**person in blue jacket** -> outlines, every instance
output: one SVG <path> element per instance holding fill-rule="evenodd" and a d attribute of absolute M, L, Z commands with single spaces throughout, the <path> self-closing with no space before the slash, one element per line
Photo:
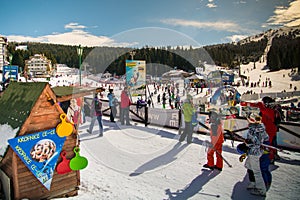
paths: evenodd
<path fill-rule="evenodd" d="M 113 89 L 109 89 L 109 93 L 108 93 L 107 97 L 109 101 L 110 113 L 110 120 L 111 122 L 115 122 L 115 118 L 117 113 L 117 108 L 116 108 L 118 100 L 116 98 L 113 92 Z"/>

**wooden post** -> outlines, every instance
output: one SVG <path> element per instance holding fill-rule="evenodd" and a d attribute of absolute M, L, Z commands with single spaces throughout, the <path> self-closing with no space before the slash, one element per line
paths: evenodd
<path fill-rule="evenodd" d="M 15 152 L 12 151 L 12 175 L 13 179 L 14 195 L 14 199 L 20 199 L 19 187 L 18 172 L 17 156 Z"/>

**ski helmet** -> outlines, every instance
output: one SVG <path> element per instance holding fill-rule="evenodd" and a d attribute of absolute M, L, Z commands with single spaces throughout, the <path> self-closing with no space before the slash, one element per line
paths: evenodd
<path fill-rule="evenodd" d="M 242 144 L 237 145 L 237 149 L 238 153 L 242 154 L 247 153 L 248 149 L 250 148 L 248 147 L 247 146 L 245 143 L 240 143 Z"/>
<path fill-rule="evenodd" d="M 269 96 L 266 96 L 262 98 L 262 100 L 264 104 L 267 104 L 275 102 L 275 100 Z"/>

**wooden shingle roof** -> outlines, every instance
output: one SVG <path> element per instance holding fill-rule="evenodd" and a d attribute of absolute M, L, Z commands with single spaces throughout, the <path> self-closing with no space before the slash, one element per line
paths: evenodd
<path fill-rule="evenodd" d="M 26 83 L 22 82 L 11 82 L 9 86 L 1 97 L 0 100 L 0 124 L 7 124 L 14 128 L 21 127 L 30 114 L 32 109 L 45 87 L 49 83 L 43 82 L 30 82 Z"/>
<path fill-rule="evenodd" d="M 53 87 L 52 89 L 55 94 L 57 98 L 57 101 L 61 102 L 71 100 L 69 99 L 80 97 L 86 96 L 92 94 L 96 91 L 96 88 L 88 87 L 90 88 L 81 88 L 69 86 L 61 86 L 57 87 Z"/>

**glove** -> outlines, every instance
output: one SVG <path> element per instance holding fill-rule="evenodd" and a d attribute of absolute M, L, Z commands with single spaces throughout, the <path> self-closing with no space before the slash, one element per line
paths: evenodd
<path fill-rule="evenodd" d="M 253 142 L 249 139 L 245 139 L 245 143 L 248 144 L 252 144 Z"/>
<path fill-rule="evenodd" d="M 240 102 L 241 107 L 242 106 L 246 106 L 247 103 L 245 102 Z"/>

